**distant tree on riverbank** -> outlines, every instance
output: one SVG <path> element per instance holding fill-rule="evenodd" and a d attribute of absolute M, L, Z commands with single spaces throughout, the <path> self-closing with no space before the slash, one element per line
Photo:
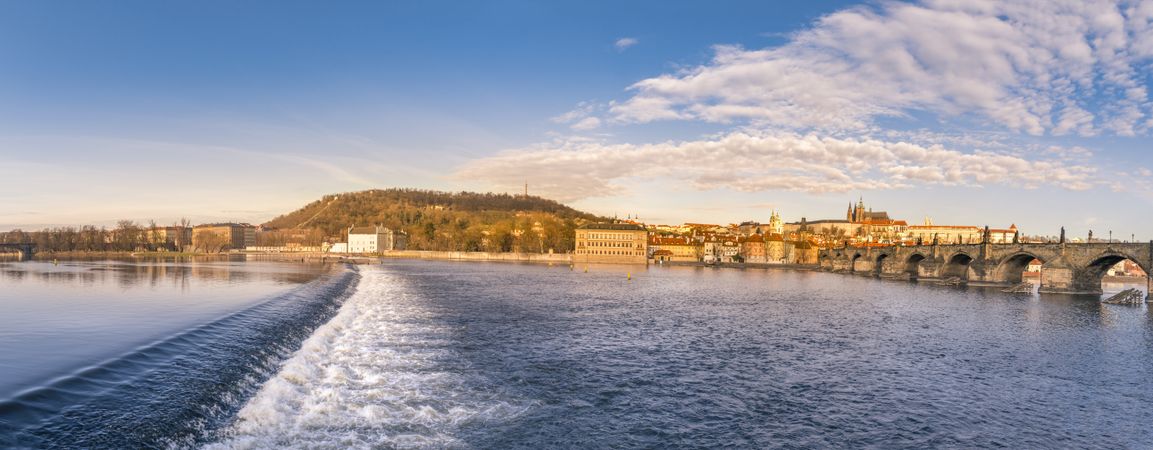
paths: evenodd
<path fill-rule="evenodd" d="M 142 227 L 132 220 L 121 220 L 113 230 L 89 225 L 78 227 L 67 226 L 47 228 L 37 231 L 25 231 L 18 229 L 6 232 L 0 232 L 0 243 L 35 243 L 39 252 L 76 252 L 141 251 L 174 250 L 171 244 L 155 238 L 156 229 L 155 222 L 151 220 L 149 228 Z"/>

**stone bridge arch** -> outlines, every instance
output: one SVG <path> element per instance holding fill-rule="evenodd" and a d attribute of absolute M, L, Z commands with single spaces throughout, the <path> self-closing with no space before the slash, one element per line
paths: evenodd
<path fill-rule="evenodd" d="M 862 260 L 863 254 L 858 251 L 857 252 L 853 252 L 851 257 L 849 257 L 849 270 L 852 274 L 858 272 L 858 261 Z"/>
<path fill-rule="evenodd" d="M 921 263 L 929 258 L 920 252 L 912 252 L 904 261 L 903 272 L 908 274 L 910 279 L 915 280 L 921 277 L 922 275 Z"/>
<path fill-rule="evenodd" d="M 890 260 L 891 255 L 887 252 L 881 252 L 875 257 L 873 271 L 874 276 L 880 276 L 886 272 L 886 261 Z"/>
<path fill-rule="evenodd" d="M 819 267 L 824 270 L 834 270 L 834 259 L 832 250 L 822 250 L 818 252 L 818 259 Z"/>
<path fill-rule="evenodd" d="M 944 259 L 944 264 L 941 269 L 941 278 L 958 278 L 967 281 L 969 278 L 970 266 L 975 259 L 972 255 L 965 251 L 958 251 L 951 254 Z"/>
<path fill-rule="evenodd" d="M 1082 269 L 1075 272 L 1074 285 L 1077 290 L 1088 293 L 1102 293 L 1102 281 L 1108 270 L 1121 261 L 1130 260 L 1139 266 L 1147 275 L 1151 274 L 1149 265 L 1143 263 L 1140 258 L 1126 252 L 1113 250 L 1100 253 L 1092 257 Z"/>
<path fill-rule="evenodd" d="M 994 270 L 993 276 L 995 281 L 1000 282 L 1017 284 L 1023 282 L 1023 275 L 1028 265 L 1035 259 L 1041 261 L 1043 265 L 1048 260 L 1032 252 L 1024 251 L 1018 251 L 1001 258 Z"/>

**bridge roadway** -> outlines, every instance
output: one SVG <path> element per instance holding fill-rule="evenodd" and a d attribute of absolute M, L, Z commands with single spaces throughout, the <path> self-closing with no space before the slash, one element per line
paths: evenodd
<path fill-rule="evenodd" d="M 36 245 L 31 243 L 0 243 L 0 253 L 14 251 L 19 255 L 19 259 L 23 261 L 31 259 L 35 252 Z"/>
<path fill-rule="evenodd" d="M 1011 285 L 1021 282 L 1026 267 L 1034 258 L 1042 261 L 1040 293 L 1101 294 L 1101 280 L 1112 266 L 1125 259 L 1132 260 L 1148 274 L 1153 274 L 1153 241 L 1147 243 L 1056 243 L 974 244 L 861 247 L 852 246 L 821 250 L 818 257 L 820 268 L 828 271 L 869 275 L 888 278 L 925 279 L 940 279 L 957 278 L 965 282 L 975 281 Z"/>

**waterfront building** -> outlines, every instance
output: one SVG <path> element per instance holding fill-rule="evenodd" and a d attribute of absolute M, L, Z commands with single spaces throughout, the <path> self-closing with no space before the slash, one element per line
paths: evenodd
<path fill-rule="evenodd" d="M 736 262 L 740 254 L 740 245 L 735 236 L 728 236 L 721 241 L 720 250 L 720 255 L 721 261 L 728 262 Z"/>
<path fill-rule="evenodd" d="M 216 224 L 202 224 L 193 228 L 191 239 L 194 246 L 203 248 L 208 241 L 217 241 L 213 247 L 219 246 L 219 250 L 242 249 L 256 244 L 256 227 L 246 223 L 218 223 Z"/>
<path fill-rule="evenodd" d="M 656 261 L 685 261 L 694 262 L 703 260 L 704 243 L 696 241 L 690 237 L 665 237 L 653 236 L 648 241 L 649 246 L 653 249 L 653 259 Z M 725 252 L 722 246 L 720 254 L 723 261 Z"/>
<path fill-rule="evenodd" d="M 398 232 L 382 226 L 350 227 L 348 231 L 348 253 L 376 253 L 395 250 L 405 250 L 407 242 L 407 236 L 402 232 Z"/>
<path fill-rule="evenodd" d="M 318 253 L 328 251 L 328 246 L 305 246 L 298 243 L 287 243 L 282 246 L 249 246 L 245 248 L 245 252 L 272 253 Z"/>
<path fill-rule="evenodd" d="M 1147 276 L 1145 272 L 1137 264 L 1130 260 L 1127 259 L 1119 262 L 1107 270 L 1107 275 L 1112 276 L 1143 277 Z"/>
<path fill-rule="evenodd" d="M 1023 276 L 1039 276 L 1041 269 L 1043 265 L 1043 262 L 1037 259 L 1033 259 L 1028 263 L 1024 272 L 1023 271 Z"/>
<path fill-rule="evenodd" d="M 741 248 L 740 254 L 745 263 L 766 263 L 766 244 L 765 237 L 760 234 L 754 234 L 740 239 Z"/>
<path fill-rule="evenodd" d="M 765 238 L 766 263 L 776 264 L 787 263 L 792 252 L 792 245 L 784 240 L 783 236 L 779 234 L 771 234 Z"/>
<path fill-rule="evenodd" d="M 788 261 L 794 264 L 813 265 L 818 264 L 819 252 L 819 247 L 811 242 L 807 241 L 797 241 L 792 243 L 792 247 L 793 253 Z"/>
<path fill-rule="evenodd" d="M 648 258 L 648 231 L 642 225 L 627 223 L 597 223 L 582 226 L 576 229 L 574 257 L 573 262 L 578 263 L 646 263 Z"/>
<path fill-rule="evenodd" d="M 721 260 L 721 239 L 715 234 L 708 234 L 703 237 L 702 244 L 702 260 L 709 263 L 716 262 Z"/>

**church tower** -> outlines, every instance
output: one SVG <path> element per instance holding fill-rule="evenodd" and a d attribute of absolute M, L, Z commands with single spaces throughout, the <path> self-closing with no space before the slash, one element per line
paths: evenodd
<path fill-rule="evenodd" d="M 863 201 L 863 195 L 859 200 L 859 201 L 852 215 L 851 222 L 861 222 L 865 220 L 865 207 Z"/>
<path fill-rule="evenodd" d="M 779 234 L 783 235 L 784 232 L 783 223 L 779 214 L 777 210 L 774 209 L 771 214 L 771 216 L 768 224 L 769 226 L 769 234 Z"/>

